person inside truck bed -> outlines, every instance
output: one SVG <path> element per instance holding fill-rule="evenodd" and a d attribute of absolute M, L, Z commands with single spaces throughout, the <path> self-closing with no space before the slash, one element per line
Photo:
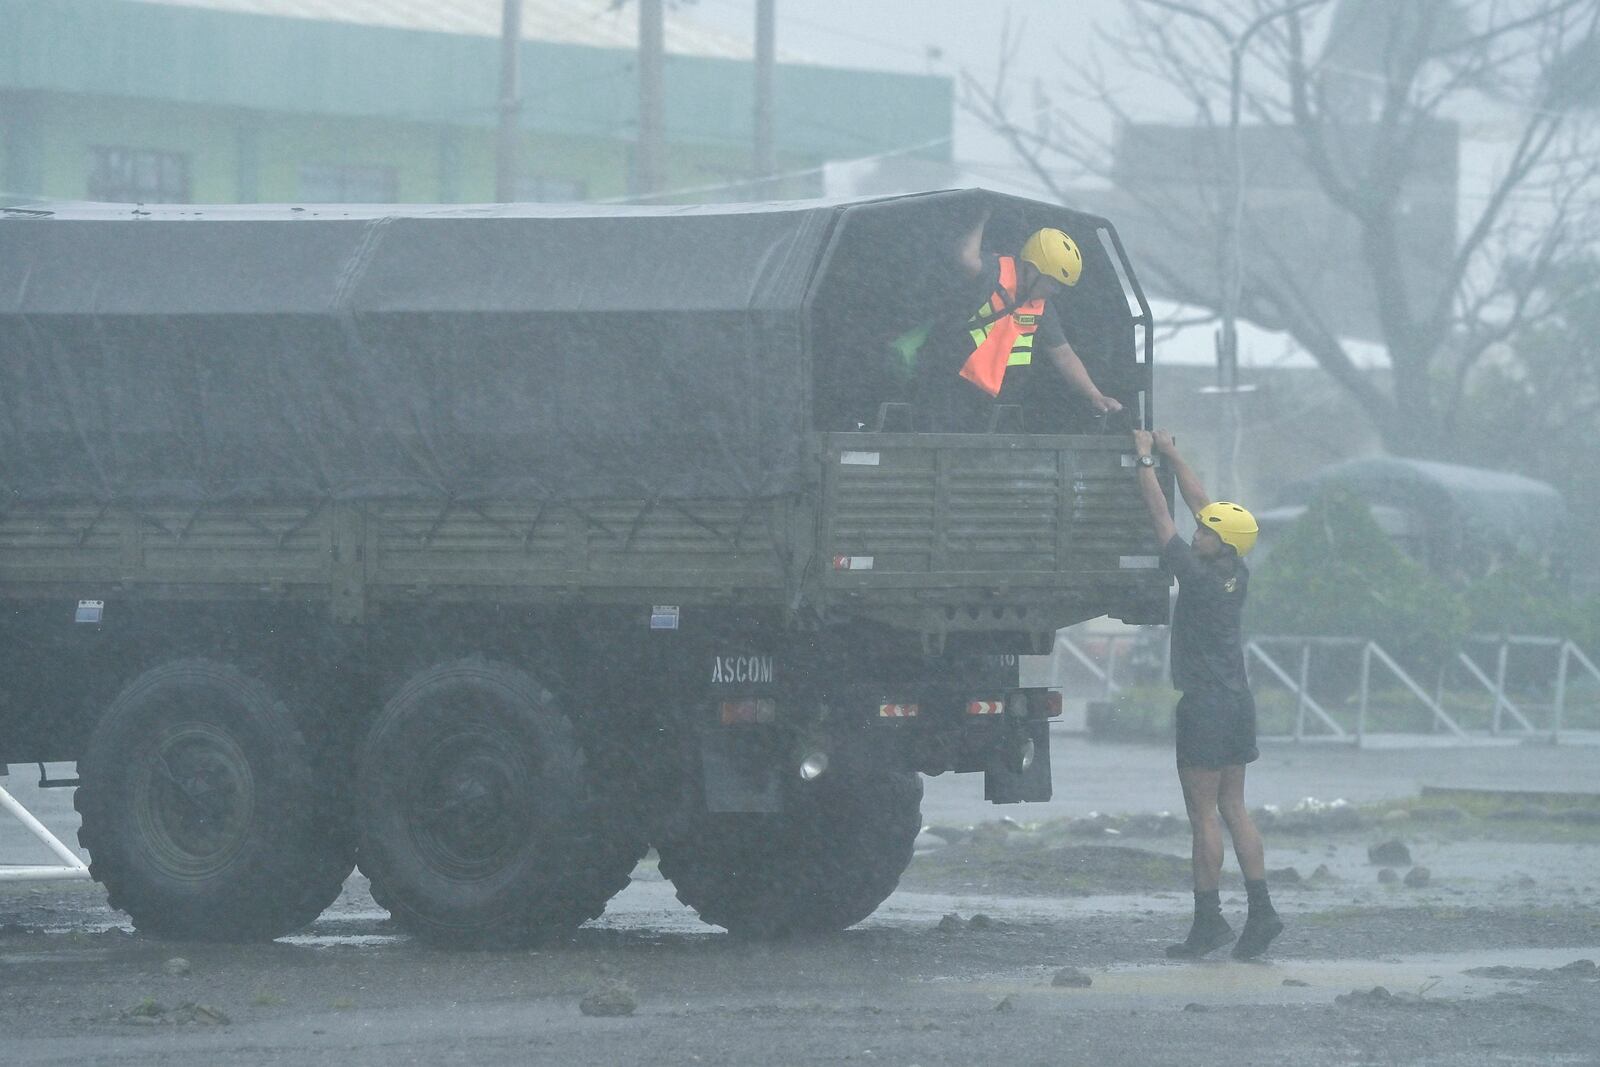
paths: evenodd
<path fill-rule="evenodd" d="M 1134 431 L 1139 486 L 1162 547 L 1162 560 L 1180 584 L 1170 630 L 1172 683 L 1182 694 L 1175 711 L 1177 766 L 1191 828 L 1195 913 L 1187 939 L 1166 949 L 1168 957 L 1196 959 L 1233 940 L 1233 931 L 1221 913 L 1218 891 L 1223 854 L 1222 823 L 1228 830 L 1244 877 L 1248 899 L 1247 919 L 1231 954 L 1243 960 L 1260 956 L 1284 927 L 1267 894 L 1263 841 L 1243 801 L 1246 765 L 1258 758 L 1255 707 L 1246 676 L 1242 637 L 1242 614 L 1250 576 L 1242 558 L 1255 543 L 1258 527 L 1250 513 L 1235 503 L 1211 500 L 1197 476 L 1179 454 L 1169 432 Z M 1187 545 L 1177 534 L 1162 487 L 1155 474 L 1155 452 L 1169 463 L 1184 501 L 1194 514 L 1198 529 Z"/>
<path fill-rule="evenodd" d="M 924 330 L 926 347 L 918 359 L 920 405 L 932 430 L 944 432 L 984 432 L 997 404 L 1020 406 L 1028 432 L 1080 432 L 1088 427 L 1048 425 L 1042 400 L 1050 383 L 1035 379 L 1036 352 L 1098 416 L 1121 410 L 1120 402 L 1100 391 L 1064 334 L 1054 296 L 1077 284 L 1083 269 L 1082 254 L 1073 239 L 1058 228 L 1039 229 L 1029 236 L 1016 256 L 984 253 L 981 246 L 989 215 L 986 211 L 959 245 L 957 260 L 966 281 L 960 303 L 949 318 L 934 322 Z"/>

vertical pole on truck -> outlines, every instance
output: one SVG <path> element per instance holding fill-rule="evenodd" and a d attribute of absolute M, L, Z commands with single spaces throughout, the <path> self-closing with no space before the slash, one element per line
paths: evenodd
<path fill-rule="evenodd" d="M 656 192 L 661 184 L 661 162 L 664 121 L 664 0 L 639 0 L 639 73 L 638 136 L 635 153 L 635 194 L 646 195 Z"/>
<path fill-rule="evenodd" d="M 520 115 L 520 72 L 521 22 L 522 0 L 504 0 L 502 15 L 500 86 L 498 106 L 499 114 L 496 153 L 496 200 L 502 204 L 517 199 L 517 186 Z"/>
<path fill-rule="evenodd" d="M 760 180 L 755 187 L 759 199 L 770 199 L 774 192 L 766 183 L 776 171 L 773 134 L 774 76 L 775 62 L 775 0 L 756 0 L 754 76 L 753 176 Z"/>

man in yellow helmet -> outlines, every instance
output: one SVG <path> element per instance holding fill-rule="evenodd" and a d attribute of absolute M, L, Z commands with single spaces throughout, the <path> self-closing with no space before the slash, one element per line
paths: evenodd
<path fill-rule="evenodd" d="M 1021 406 L 1031 432 L 1067 432 L 1069 427 L 1040 424 L 1041 398 L 1053 383 L 1036 379 L 1035 356 L 1039 354 L 1096 415 L 1122 410 L 1119 401 L 1102 393 L 1069 342 L 1061 325 L 1058 297 L 1080 280 L 1084 262 L 1077 243 L 1061 229 L 1038 229 L 1024 243 L 1017 257 L 983 252 L 982 244 L 988 216 L 986 212 L 958 247 L 958 262 L 968 281 L 969 294 L 962 298 L 960 320 L 936 325 L 932 339 L 937 354 L 928 371 L 937 377 L 923 395 L 932 411 L 935 430 L 980 430 L 996 402 Z"/>
<path fill-rule="evenodd" d="M 1232 929 L 1221 914 L 1218 888 L 1223 855 L 1222 826 L 1227 828 L 1244 875 L 1248 899 L 1247 919 L 1232 952 L 1239 959 L 1259 957 L 1283 928 L 1266 888 L 1263 841 L 1244 803 L 1245 765 L 1257 759 L 1255 706 L 1246 678 L 1241 617 L 1250 576 L 1242 558 L 1255 544 L 1258 526 L 1248 511 L 1235 503 L 1211 500 L 1197 476 L 1179 454 L 1169 432 L 1134 431 L 1139 487 L 1156 530 L 1164 564 L 1178 580 L 1179 591 L 1171 622 L 1172 682 L 1182 693 L 1176 711 L 1177 765 L 1191 827 L 1195 912 L 1188 938 L 1166 950 L 1174 958 L 1198 958 L 1233 940 Z M 1171 467 L 1185 503 L 1195 515 L 1197 528 L 1190 544 L 1179 538 L 1155 470 L 1157 454 Z"/>

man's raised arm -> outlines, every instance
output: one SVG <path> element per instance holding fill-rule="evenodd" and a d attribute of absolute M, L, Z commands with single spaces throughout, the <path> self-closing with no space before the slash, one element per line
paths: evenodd
<path fill-rule="evenodd" d="M 974 278 L 980 275 L 983 267 L 982 244 L 985 229 L 992 211 L 986 208 L 982 212 L 971 230 L 964 235 L 957 249 L 957 260 L 964 272 Z"/>
<path fill-rule="evenodd" d="M 1166 459 L 1173 469 L 1178 489 L 1191 512 L 1197 514 L 1212 501 L 1200 480 L 1178 452 L 1170 432 L 1163 430 L 1153 434 L 1153 448 Z"/>
<path fill-rule="evenodd" d="M 1156 476 L 1154 464 L 1142 461 L 1151 458 L 1154 438 L 1148 430 L 1136 429 L 1133 434 L 1136 453 L 1141 459 L 1138 469 L 1138 479 L 1141 493 L 1154 526 L 1159 544 L 1164 548 L 1176 535 L 1176 529 L 1168 507 L 1168 502 Z"/>

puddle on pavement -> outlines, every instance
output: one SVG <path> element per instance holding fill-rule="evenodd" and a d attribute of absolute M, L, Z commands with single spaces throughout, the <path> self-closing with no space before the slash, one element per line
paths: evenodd
<path fill-rule="evenodd" d="M 1246 963 L 1229 960 L 1223 951 L 1216 959 L 1194 963 L 1158 962 L 1085 971 L 1093 981 L 1089 988 L 1055 987 L 1049 985 L 1055 969 L 1034 967 L 972 983 L 992 995 L 1024 999 L 1047 998 L 1054 1007 L 1065 997 L 1086 1008 L 1181 1008 L 1192 1002 L 1210 1007 L 1331 1003 L 1336 996 L 1381 986 L 1393 994 L 1443 1001 L 1473 999 L 1525 987 L 1528 979 L 1483 977 L 1464 973 L 1470 969 L 1498 966 L 1553 970 L 1579 959 L 1600 959 L 1600 945 L 1552 949 L 1523 949 L 1403 956 L 1382 960 L 1304 960 Z M 941 978 L 932 981 L 959 982 L 960 978 Z"/>
<path fill-rule="evenodd" d="M 302 934 L 282 937 L 277 940 L 281 943 L 301 946 L 318 947 L 357 947 L 393 944 L 409 940 L 408 936 L 401 934 Z"/>

